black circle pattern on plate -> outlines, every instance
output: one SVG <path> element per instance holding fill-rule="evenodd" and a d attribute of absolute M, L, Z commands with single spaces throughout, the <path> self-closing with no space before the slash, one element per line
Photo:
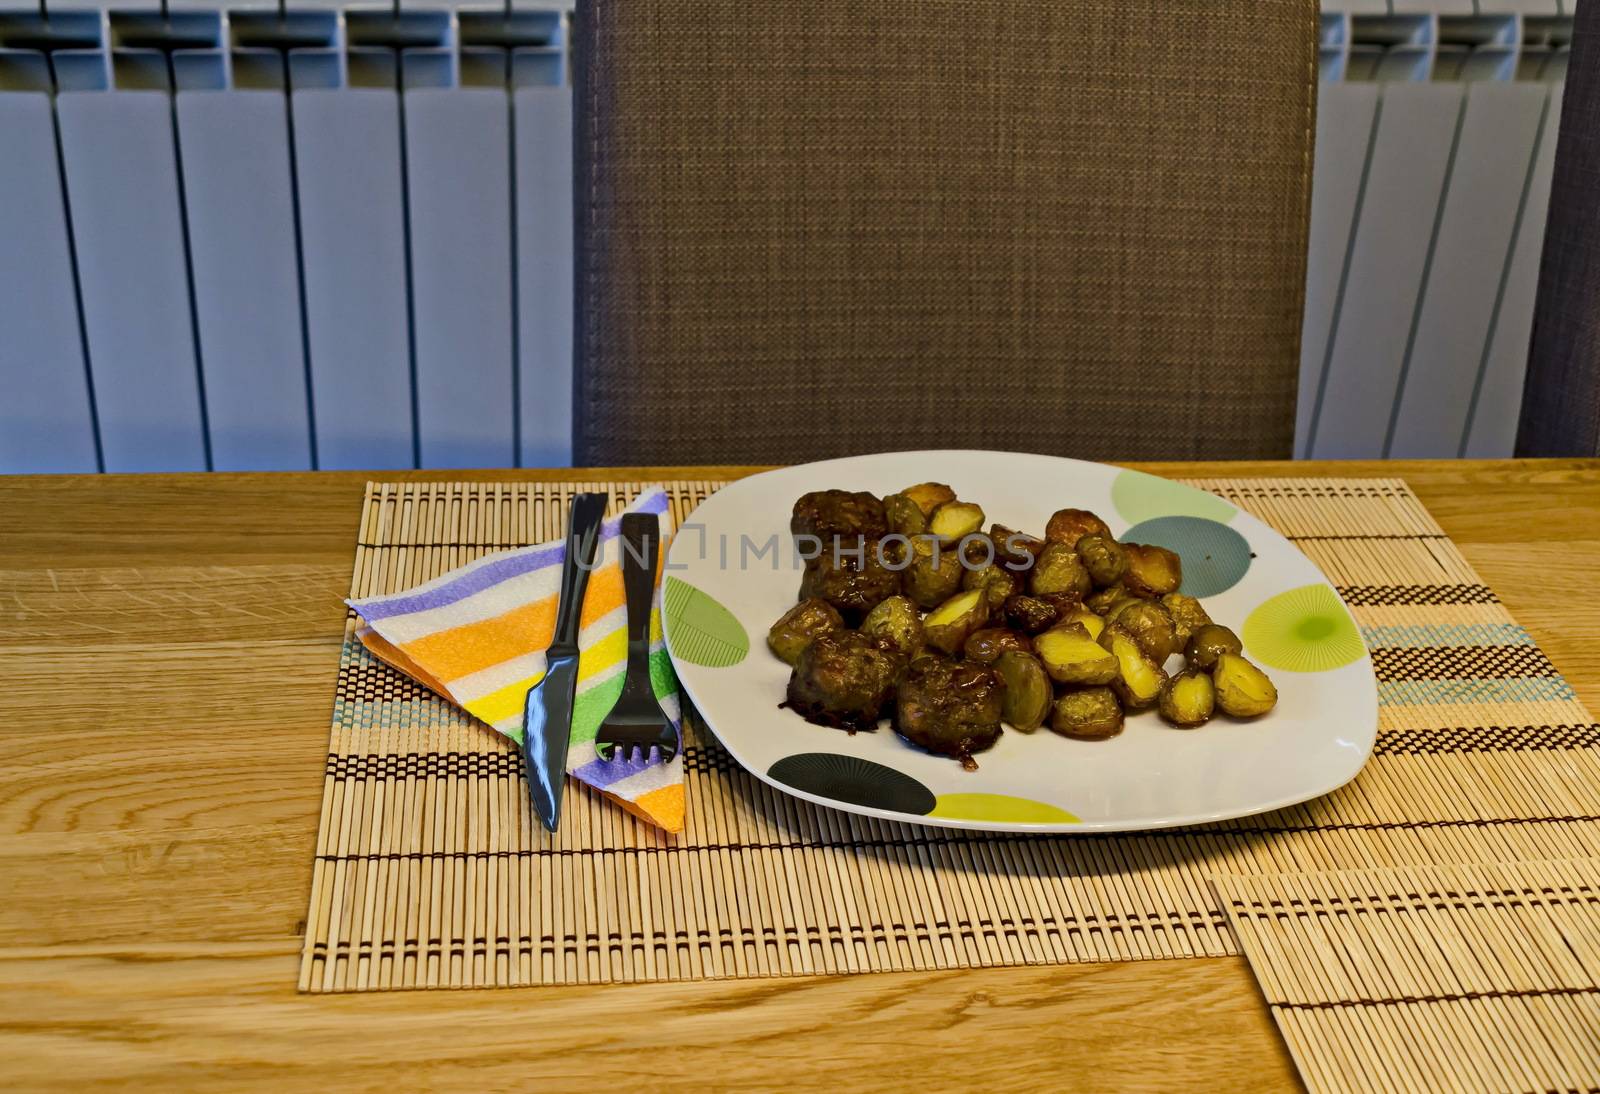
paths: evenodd
<path fill-rule="evenodd" d="M 932 792 L 917 780 L 890 767 L 862 758 L 830 753 L 805 753 L 782 758 L 769 767 L 768 775 L 779 782 L 805 792 L 844 803 L 925 816 L 935 808 L 936 800 Z"/>

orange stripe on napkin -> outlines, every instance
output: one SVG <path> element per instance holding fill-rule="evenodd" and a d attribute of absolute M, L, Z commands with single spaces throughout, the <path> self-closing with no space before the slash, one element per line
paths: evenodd
<path fill-rule="evenodd" d="M 436 678 L 451 681 L 506 661 L 509 651 L 546 648 L 550 643 L 554 630 L 557 601 L 553 596 L 526 604 L 494 617 L 429 634 L 406 643 L 400 648 L 415 662 L 428 664 Z M 583 603 L 580 626 L 586 626 L 623 605 L 623 590 L 620 568 L 614 567 L 592 573 Z"/>
<path fill-rule="evenodd" d="M 685 790 L 682 784 L 665 786 L 645 793 L 631 801 L 619 798 L 614 799 L 626 809 L 648 822 L 659 825 L 672 832 L 683 832 L 685 819 Z"/>

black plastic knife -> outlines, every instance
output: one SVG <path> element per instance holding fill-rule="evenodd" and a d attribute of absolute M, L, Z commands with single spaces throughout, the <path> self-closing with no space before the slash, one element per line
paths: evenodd
<path fill-rule="evenodd" d="M 593 567 L 607 501 L 607 494 L 578 494 L 571 505 L 554 632 L 546 656 L 545 674 L 527 694 L 523 730 L 523 755 L 532 807 L 549 831 L 556 831 L 560 815 L 578 671 L 580 616 L 589 572 Z"/>

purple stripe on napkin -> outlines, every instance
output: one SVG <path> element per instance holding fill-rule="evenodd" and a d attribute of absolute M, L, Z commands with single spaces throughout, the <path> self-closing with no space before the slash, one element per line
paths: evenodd
<path fill-rule="evenodd" d="M 648 769 L 652 764 L 634 757 L 649 756 L 649 752 L 630 751 L 628 758 L 624 759 L 622 749 L 617 749 L 614 760 L 608 763 L 601 758 L 574 769 L 570 773 L 587 784 L 603 789 Z"/>
<path fill-rule="evenodd" d="M 503 581 L 562 562 L 566 545 L 563 541 L 535 550 L 515 553 L 468 572 L 435 588 L 404 597 L 372 598 L 381 602 L 364 605 L 361 600 L 346 601 L 370 623 L 399 615 L 442 607 L 462 600 Z M 669 502 L 664 493 L 645 502 L 636 512 L 664 514 Z M 617 537 L 620 529 L 620 517 L 602 525 L 601 542 Z"/>

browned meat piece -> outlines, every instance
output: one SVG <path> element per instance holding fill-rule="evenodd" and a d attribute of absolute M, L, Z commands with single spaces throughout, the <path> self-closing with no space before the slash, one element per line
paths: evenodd
<path fill-rule="evenodd" d="M 878 603 L 901 592 L 901 573 L 887 567 L 877 541 L 869 541 L 853 547 L 840 540 L 837 547 L 825 547 L 821 556 L 809 563 L 802 579 L 800 598 L 817 597 L 827 602 L 839 611 L 847 623 L 858 625 Z"/>
<path fill-rule="evenodd" d="M 1005 687 L 993 669 L 968 662 L 955 662 L 926 657 L 913 663 L 898 688 L 894 720 L 896 730 L 909 741 L 936 753 L 952 756 L 971 766 L 971 754 L 991 747 L 1000 736 Z"/>
<path fill-rule="evenodd" d="M 813 723 L 854 731 L 874 729 L 892 695 L 906 660 L 891 648 L 855 631 L 835 631 L 819 635 L 801 652 L 787 686 L 787 705 Z"/>
<path fill-rule="evenodd" d="M 883 502 L 876 496 L 867 492 L 852 492 L 834 489 L 807 493 L 796 500 L 791 520 L 791 532 L 797 536 L 807 535 L 817 537 L 825 547 L 837 538 L 877 540 L 887 534 L 888 528 Z"/>

